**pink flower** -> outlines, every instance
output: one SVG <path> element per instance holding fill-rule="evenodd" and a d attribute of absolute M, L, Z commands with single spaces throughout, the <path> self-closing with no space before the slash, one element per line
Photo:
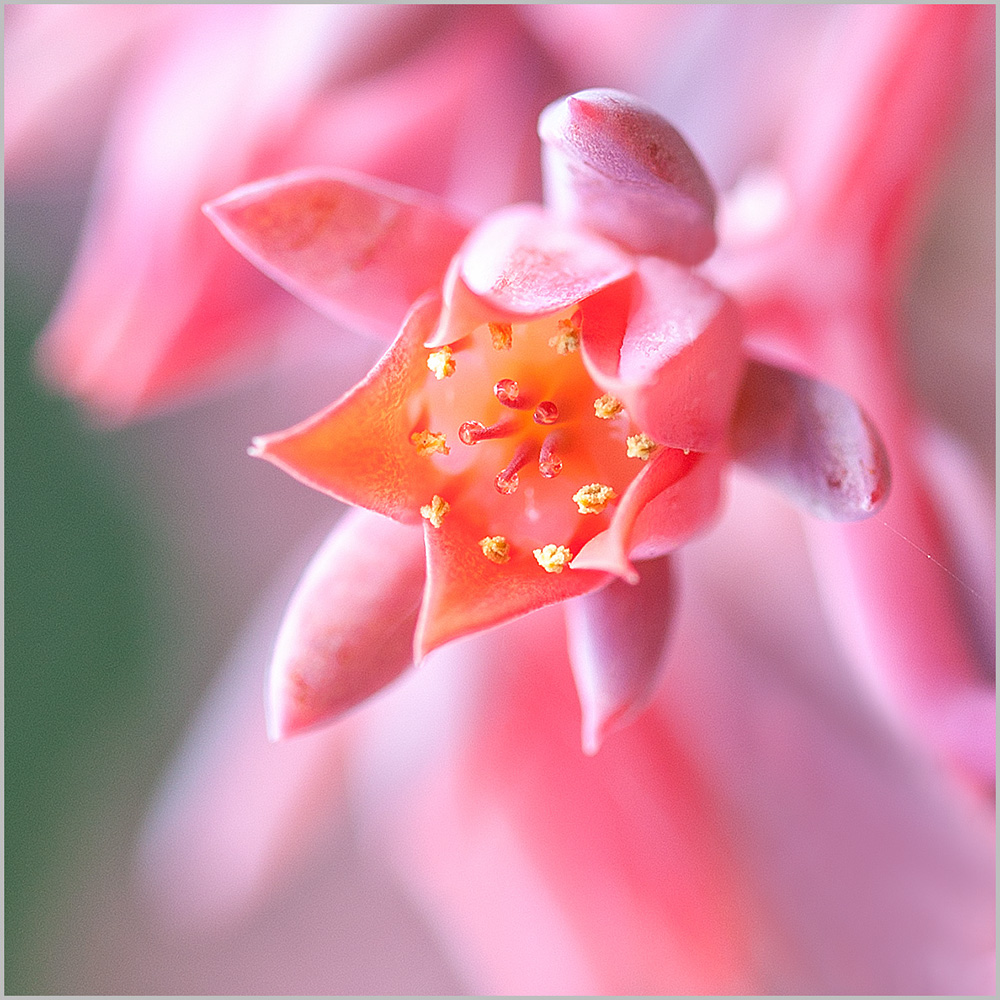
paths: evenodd
<path fill-rule="evenodd" d="M 835 549 L 871 572 L 840 575 L 826 607 L 840 627 L 828 635 L 797 518 L 737 475 L 728 514 L 718 529 L 678 553 L 686 587 L 674 592 L 664 562 L 643 562 L 639 588 L 617 583 L 566 605 L 569 658 L 558 608 L 443 648 L 396 696 L 370 708 L 357 757 L 365 813 L 476 989 L 504 992 L 988 992 L 993 966 L 992 821 L 981 794 L 992 726 L 979 710 L 989 693 L 969 661 L 960 608 L 942 569 L 882 526 L 872 558 L 853 537 L 863 526 L 844 527 Z M 746 294 L 753 347 L 835 376 L 833 360 L 872 359 L 872 331 L 888 332 L 887 324 L 812 324 L 814 347 L 783 334 L 775 322 L 818 302 L 824 319 L 852 302 L 883 309 L 870 290 L 885 287 L 885 272 L 857 248 L 858 228 L 816 233 L 807 211 L 835 191 L 862 194 L 866 209 L 847 216 L 862 232 L 895 233 L 881 206 L 903 204 L 878 166 L 899 149 L 900 133 L 882 128 L 887 107 L 921 115 L 927 101 L 943 103 L 967 13 L 910 9 L 852 14 L 846 39 L 829 53 L 840 69 L 861 36 L 871 47 L 847 76 L 856 86 L 830 91 L 825 123 L 840 114 L 851 143 L 831 129 L 827 145 L 808 139 L 816 161 L 815 188 L 792 199 L 782 172 L 744 184 L 723 207 L 723 251 L 711 271 Z M 350 592 L 341 574 L 371 555 L 363 540 L 381 524 L 386 544 L 418 567 L 420 546 L 405 529 L 361 513 L 318 556 L 290 608 L 278 647 L 277 702 L 285 705 L 287 666 L 310 646 L 351 654 L 352 611 L 385 626 L 362 637 L 365 651 L 378 635 L 404 669 L 418 608 L 412 578 L 409 603 Z M 575 749 L 576 698 L 593 699 L 578 668 L 576 695 L 566 675 L 603 642 L 636 658 L 671 673 L 650 709 L 590 759 Z M 918 519 L 895 522 L 908 538 L 914 523 L 946 528 L 948 509 L 906 475 L 902 506 Z M 980 547 L 972 505 L 950 547 L 922 527 L 913 544 L 967 573 L 955 554 Z M 634 607 L 645 593 L 650 617 L 663 622 L 678 599 L 671 653 L 661 655 L 663 633 L 620 629 L 622 592 Z M 948 469 L 951 486 L 971 498 L 975 477 L 960 457 L 937 446 L 920 475 Z M 782 479 L 797 463 L 778 462 L 780 434 L 757 449 L 732 438 L 747 462 Z M 337 711 L 367 694 L 348 655 L 326 708 Z M 909 466 L 917 455 L 911 413 L 891 419 L 890 454 Z M 903 400 L 894 369 L 877 365 L 859 392 L 878 405 L 880 391 Z M 822 173 L 852 150 L 877 169 Z M 321 598 L 332 586 L 345 611 L 332 622 Z M 973 709 L 958 726 L 936 720 L 964 703 Z M 915 153 L 933 148 L 933 133 L 917 132 Z M 911 152 L 902 157 L 918 177 L 927 163 Z M 784 298 L 763 292 L 799 276 Z M 876 573 L 908 584 L 879 589 Z M 873 114 L 869 96 L 876 86 L 886 95 Z M 755 369 L 758 379 L 784 378 L 773 369 Z M 885 643 L 893 634 L 919 656 Z M 395 673 L 367 674 L 376 687 Z M 750 393 L 750 413 L 767 398 Z"/>
<path fill-rule="evenodd" d="M 22 187 L 37 179 L 35 169 L 71 96 L 104 94 L 117 79 L 123 93 L 113 103 L 84 242 L 60 306 L 39 346 L 39 363 L 48 380 L 103 420 L 119 424 L 272 364 L 282 350 L 329 350 L 330 330 L 231 253 L 199 211 L 206 199 L 256 176 L 319 162 L 357 169 L 439 191 L 447 190 L 478 210 L 495 206 L 523 187 L 522 147 L 534 137 L 522 123 L 551 95 L 550 69 L 521 44 L 519 26 L 503 12 L 468 10 L 438 27 L 432 8 L 351 5 L 212 5 L 154 10 L 83 6 L 49 14 L 42 8 L 20 10 L 8 32 L 6 158 L 13 180 Z M 489 142 L 503 168 L 490 177 L 467 172 L 468 144 Z M 487 122 L 472 113 L 488 93 L 496 114 Z M 97 98 L 73 120 L 100 119 Z M 67 58 L 67 36 L 80 40 Z"/>
<path fill-rule="evenodd" d="M 993 976 L 992 609 L 993 502 L 960 448 L 924 426 L 903 382 L 894 310 L 922 184 L 956 103 L 956 71 L 981 11 L 912 7 L 779 10 L 670 8 L 688 34 L 644 92 L 681 122 L 720 188 L 741 182 L 720 199 L 720 249 L 695 276 L 710 296 L 735 298 L 745 319 L 739 333 L 752 356 L 733 431 L 702 454 L 728 463 L 720 523 L 666 558 L 635 560 L 639 585 L 620 582 L 497 628 L 445 644 L 377 699 L 336 725 L 266 749 L 254 728 L 260 683 L 244 650 L 189 747 L 183 777 L 156 811 L 146 859 L 188 921 L 235 914 L 320 836 L 347 794 L 366 841 L 384 843 L 472 989 L 503 992 L 989 992 Z M 272 729 L 293 728 L 342 712 L 406 670 L 425 583 L 421 533 L 378 514 L 354 512 L 317 555 L 285 617 L 272 674 Z M 777 382 L 805 416 L 831 398 L 857 419 L 845 396 L 785 373 L 784 364 L 850 390 L 883 431 L 894 474 L 892 498 L 866 525 L 805 522 L 745 471 L 748 465 L 814 501 L 794 435 L 748 432 L 770 426 L 763 387 Z M 387 280 L 392 273 L 455 293 L 461 273 L 441 273 L 455 246 L 438 231 L 437 252 L 401 267 L 391 239 L 378 246 L 384 271 L 339 271 L 335 292 L 283 275 L 337 319 L 393 325 L 420 289 Z M 615 222 L 641 223 L 651 202 L 641 184 L 632 189 L 646 211 L 606 212 L 621 200 L 549 135 L 554 171 L 573 181 L 575 196 L 557 205 L 576 221 L 546 219 L 543 232 L 584 231 L 581 243 L 626 257 L 640 284 L 661 251 L 623 244 Z M 653 9 L 541 6 L 527 16 L 589 86 L 625 51 L 640 82 L 640 46 L 614 28 Z M 610 736 L 595 757 L 579 753 L 579 700 L 596 728 L 622 705 L 634 724 Z M 330 924 L 288 916 L 297 947 L 311 933 L 325 953 Z M 380 274 L 396 298 L 377 300 L 389 315 L 376 316 L 364 283 Z M 357 201 L 384 206 L 382 184 L 345 184 Z M 321 681 L 298 706 L 289 683 L 297 674 Z M 442 206 L 409 194 L 403 220 Z M 510 164 L 480 154 L 472 165 L 498 177 Z M 630 668 L 618 676 L 593 667 L 615 654 Z M 678 480 L 713 509 L 713 488 Z M 826 466 L 818 478 L 822 511 L 831 503 Z M 607 18 L 598 47 L 585 22 Z M 496 440 L 467 447 L 479 462 Z M 595 383 L 619 373 L 596 365 Z M 658 268 L 693 278 L 685 264 Z M 301 952 L 283 947 L 284 965 Z"/>
<path fill-rule="evenodd" d="M 655 564 L 643 580 L 633 560 L 660 559 L 707 525 L 718 508 L 721 471 L 729 452 L 773 479 L 819 516 L 854 520 L 875 512 L 887 496 L 888 468 L 881 442 L 865 417 L 837 390 L 756 360 L 744 369 L 739 314 L 728 299 L 689 269 L 714 250 L 714 193 L 694 156 L 674 129 L 647 107 L 616 91 L 586 91 L 550 106 L 540 118 L 551 207 L 517 206 L 487 217 L 471 231 L 426 196 L 344 174 L 301 173 L 240 189 L 207 209 L 230 240 L 279 281 L 333 315 L 365 316 L 378 323 L 416 299 L 396 341 L 366 379 L 332 407 L 288 431 L 257 439 L 253 450 L 319 490 L 414 527 L 385 530 L 366 517 L 348 521 L 316 559 L 286 618 L 270 682 L 272 731 L 280 737 L 332 718 L 393 679 L 410 661 L 409 644 L 378 641 L 388 622 L 412 635 L 415 662 L 447 642 L 571 597 L 591 595 L 573 627 L 574 668 L 584 709 L 584 743 L 591 753 L 614 724 L 633 717 L 652 695 L 668 618 L 669 572 Z"/>

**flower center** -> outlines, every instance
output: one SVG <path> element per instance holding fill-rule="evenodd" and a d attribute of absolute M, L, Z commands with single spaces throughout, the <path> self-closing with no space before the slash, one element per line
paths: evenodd
<path fill-rule="evenodd" d="M 610 523 L 614 501 L 621 497 L 644 463 L 629 457 L 626 439 L 638 432 L 617 400 L 602 393 L 587 373 L 578 349 L 584 316 L 573 306 L 564 313 L 521 324 L 487 323 L 445 348 L 429 352 L 425 390 L 411 400 L 412 435 L 443 435 L 447 444 L 422 452 L 451 481 L 444 500 L 480 528 L 484 538 L 504 540 L 511 548 L 524 552 L 539 550 L 558 555 L 539 560 L 540 571 L 560 572 L 572 554 Z M 582 489 L 589 503 L 577 499 Z"/>

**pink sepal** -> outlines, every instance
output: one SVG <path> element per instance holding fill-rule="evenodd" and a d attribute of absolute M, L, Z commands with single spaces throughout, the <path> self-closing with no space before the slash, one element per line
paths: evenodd
<path fill-rule="evenodd" d="M 325 315 L 354 327 L 393 336 L 411 304 L 425 292 L 439 287 L 450 261 L 468 231 L 466 223 L 430 195 L 344 170 L 301 170 L 245 186 L 205 206 L 205 211 L 236 249 L 269 276 Z"/>
<path fill-rule="evenodd" d="M 627 725 L 645 708 L 655 691 L 663 666 L 663 657 L 672 620 L 676 594 L 674 576 L 668 556 L 642 563 L 639 582 L 634 586 L 618 578 L 602 589 L 566 602 L 565 608 L 570 658 L 582 710 L 582 739 L 584 752 L 594 755 L 608 734 Z"/>
<path fill-rule="evenodd" d="M 543 143 L 546 202 L 562 217 L 604 235 L 634 253 L 662 256 L 690 266 L 707 258 L 717 245 L 714 229 L 715 193 L 700 163 L 679 133 L 651 108 L 627 94 L 613 90 L 591 88 L 548 105 L 540 117 L 538 131 Z"/>
<path fill-rule="evenodd" d="M 278 740 L 332 720 L 375 693 L 399 676 L 412 661 L 412 641 L 424 585 L 424 545 L 422 531 L 359 509 L 345 519 L 318 550 L 294 592 L 282 622 L 270 668 L 268 707 L 270 739 Z"/>
<path fill-rule="evenodd" d="M 630 299 L 609 294 L 598 295 L 584 307 L 583 356 L 592 377 L 601 387 L 623 401 L 632 420 L 657 442 L 673 447 L 705 451 L 723 441 L 745 363 L 741 347 L 742 325 L 736 306 L 727 296 L 693 272 L 657 258 L 644 258 L 638 262 L 638 283 Z"/>
<path fill-rule="evenodd" d="M 852 522 L 869 517 L 879 509 L 888 497 L 890 478 L 888 457 L 879 432 L 850 396 L 820 381 L 760 361 L 749 362 L 732 424 L 731 445 L 734 458 L 768 480 L 795 503 L 820 519 Z"/>

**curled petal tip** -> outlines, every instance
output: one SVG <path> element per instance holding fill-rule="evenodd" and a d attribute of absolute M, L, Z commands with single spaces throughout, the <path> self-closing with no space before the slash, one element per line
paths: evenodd
<path fill-rule="evenodd" d="M 669 558 L 664 557 L 645 562 L 637 586 L 616 579 L 603 588 L 571 602 L 565 607 L 571 663 L 582 710 L 582 744 L 584 753 L 593 757 L 610 733 L 625 726 L 639 714 L 653 696 L 661 671 L 675 604 L 675 587 Z"/>
<path fill-rule="evenodd" d="M 615 709 L 601 708 L 596 705 L 584 702 L 582 706 L 582 751 L 588 756 L 595 756 L 611 733 L 623 728 L 638 714 L 638 708 L 630 712 L 626 706 Z"/>
<path fill-rule="evenodd" d="M 636 253 L 664 256 L 685 264 L 697 264 L 715 250 L 715 194 L 707 175 L 681 135 L 654 110 L 628 94 L 606 89 L 590 89 L 550 104 L 540 115 L 538 131 L 543 142 L 546 200 L 557 212 L 612 239 Z"/>
<path fill-rule="evenodd" d="M 888 498 L 891 482 L 890 466 L 885 446 L 875 425 L 850 396 L 827 384 L 775 366 L 755 361 L 748 365 L 732 422 L 731 443 L 734 458 L 768 480 L 793 502 L 821 519 L 844 522 L 862 520 L 878 512 Z"/>

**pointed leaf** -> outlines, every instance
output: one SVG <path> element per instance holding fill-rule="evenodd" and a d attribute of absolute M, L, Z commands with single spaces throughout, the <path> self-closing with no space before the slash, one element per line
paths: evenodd
<path fill-rule="evenodd" d="M 852 521 L 867 518 L 876 512 L 887 499 L 890 483 L 889 462 L 881 437 L 870 420 L 849 396 L 826 384 L 788 370 L 753 360 L 748 364 L 731 428 L 731 447 L 734 458 L 764 477 L 796 504 L 825 520 Z"/>
<path fill-rule="evenodd" d="M 337 403 L 289 430 L 255 438 L 252 454 L 265 458 L 303 482 L 348 503 L 367 508 L 405 522 L 417 523 L 419 507 L 433 492 L 439 477 L 429 458 L 420 456 L 409 442 L 416 415 L 405 405 L 413 392 L 427 379 L 427 368 L 421 359 L 423 342 L 439 312 L 439 301 L 430 295 L 415 306 L 394 343 L 368 376 Z"/>
<path fill-rule="evenodd" d="M 566 568 L 560 573 L 547 573 L 541 568 L 530 550 L 514 548 L 507 563 L 499 565 L 487 560 L 478 543 L 484 532 L 464 519 L 460 513 L 452 510 L 439 528 L 425 527 L 427 554 L 427 582 L 415 639 L 415 657 L 418 661 L 438 646 L 471 633 L 501 624 L 540 608 L 597 589 L 609 579 L 604 573 Z"/>
<path fill-rule="evenodd" d="M 539 134 L 542 140 L 546 201 L 560 216 L 598 232 L 635 253 L 662 256 L 691 266 L 707 258 L 715 248 L 714 217 L 716 196 L 702 167 L 680 134 L 653 109 L 620 91 L 593 88 L 562 99 L 544 109 L 539 121 Z"/>
<path fill-rule="evenodd" d="M 664 664 L 664 652 L 675 606 L 676 588 L 669 556 L 642 563 L 639 583 L 633 585 L 619 579 L 601 589 L 568 602 L 565 606 L 571 662 L 583 713 L 583 749 L 593 756 L 609 733 L 628 724 L 652 698 Z"/>
<path fill-rule="evenodd" d="M 355 511 L 332 533 L 314 557 L 294 592 L 281 624 L 270 669 L 268 708 L 270 735 L 275 741 L 330 721 L 390 683 L 412 662 L 413 635 L 423 590 L 425 560 L 423 535 L 419 530 L 366 511 Z"/>
<path fill-rule="evenodd" d="M 432 196 L 348 171 L 327 169 L 299 171 L 243 187 L 205 206 L 205 211 L 231 243 L 266 274 L 331 318 L 380 333 L 394 333 L 412 303 L 428 290 L 439 288 L 449 263 L 469 229 L 465 222 Z"/>

